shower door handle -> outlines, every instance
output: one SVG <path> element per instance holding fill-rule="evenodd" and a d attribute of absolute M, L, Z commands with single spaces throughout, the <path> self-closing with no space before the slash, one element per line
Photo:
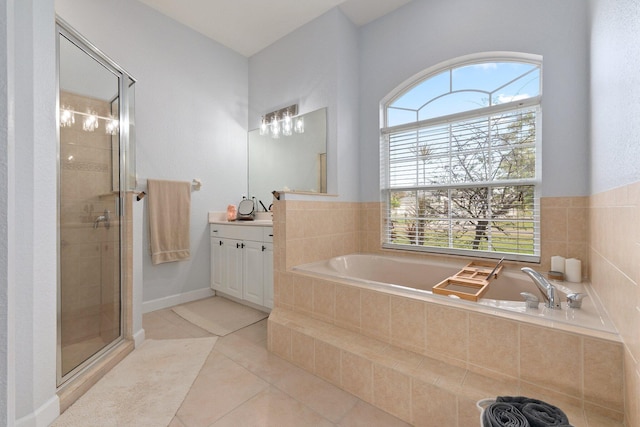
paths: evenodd
<path fill-rule="evenodd" d="M 110 217 L 111 215 L 109 210 L 105 208 L 104 214 L 97 217 L 95 221 L 94 220 L 93 228 L 96 229 L 98 228 L 100 222 L 104 222 L 105 224 L 105 228 L 108 230 L 110 227 Z"/>

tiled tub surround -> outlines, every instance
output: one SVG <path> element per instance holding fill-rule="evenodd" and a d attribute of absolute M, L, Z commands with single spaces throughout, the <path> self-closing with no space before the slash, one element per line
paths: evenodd
<path fill-rule="evenodd" d="M 269 345 L 271 350 L 368 401 L 410 422 L 419 422 L 423 416 L 436 408 L 424 408 L 424 394 L 454 397 L 457 418 L 461 426 L 475 410 L 468 408 L 472 399 L 515 392 L 541 398 L 591 414 L 601 414 L 621 420 L 624 407 L 622 372 L 623 352 L 620 342 L 605 335 L 593 336 L 546 327 L 480 310 L 476 312 L 453 306 L 447 301 L 435 303 L 419 298 L 405 298 L 340 282 L 315 278 L 291 271 L 293 266 L 354 252 L 388 252 L 380 249 L 380 203 L 361 203 L 282 201 L 275 203 L 274 225 L 275 242 L 275 307 L 269 322 Z M 552 219 L 561 223 L 555 235 L 569 246 L 571 239 L 585 239 L 562 228 L 574 200 L 567 200 L 564 209 L 565 216 L 557 215 Z M 415 371 L 432 366 L 440 366 L 427 382 Z M 477 391 L 466 391 L 465 384 L 476 381 L 489 385 Z M 458 379 L 450 381 L 446 372 L 458 370 L 464 371 Z M 346 380 L 344 374 L 361 371 L 362 376 Z M 542 242 L 543 258 L 550 255 Z M 567 256 L 579 256 L 569 252 L 555 252 Z M 389 398 L 391 387 L 398 398 Z M 543 218 L 542 230 L 557 224 L 546 225 Z M 445 406 L 437 406 L 440 414 Z M 408 252 L 409 257 L 420 257 Z"/>
<path fill-rule="evenodd" d="M 269 318 L 269 349 L 274 353 L 368 402 L 413 425 L 462 427 L 477 426 L 479 413 L 475 405 L 478 400 L 499 395 L 525 395 L 545 400 L 563 408 L 575 427 L 600 426 L 619 426 L 614 420 L 621 420 L 621 413 L 601 405 L 622 408 L 619 374 L 621 359 L 620 346 L 612 342 L 569 334 L 549 333 L 548 329 L 511 322 L 501 322 L 494 317 L 451 311 L 430 312 L 444 328 L 429 336 L 433 343 L 453 352 L 470 354 L 472 362 L 466 362 L 429 351 L 415 351 L 336 326 L 303 313 L 276 308 Z M 522 373 L 520 378 L 508 375 L 514 373 L 520 369 Z M 468 328 L 468 335 L 458 335 Z M 540 372 L 541 363 L 548 367 Z M 565 372 L 564 366 L 573 366 Z M 425 332 L 420 325 L 418 331 Z"/>
<path fill-rule="evenodd" d="M 431 387 L 436 395 L 451 395 L 454 403 L 461 392 L 457 417 L 464 418 L 469 409 L 464 399 L 471 394 L 476 400 L 505 393 L 501 387 L 508 385 L 509 393 L 524 394 L 621 419 L 624 407 L 622 383 L 622 345 L 610 334 L 595 332 L 578 333 L 534 324 L 535 319 L 516 320 L 516 314 L 505 318 L 498 312 L 483 306 L 462 303 L 437 296 L 406 296 L 398 291 L 369 289 L 367 285 L 324 279 L 293 272 L 294 300 L 292 307 L 277 307 L 270 317 L 271 336 L 270 349 L 278 354 L 408 422 L 421 424 L 422 415 L 410 411 L 415 405 L 419 407 L 423 398 L 412 393 L 415 387 Z M 486 395 L 480 396 L 464 387 L 467 374 L 493 385 L 480 390 Z M 425 382 L 420 371 L 427 369 L 434 382 Z M 449 382 L 449 371 L 458 372 L 460 376 Z M 397 404 L 388 399 L 387 392 L 397 396 Z M 376 381 L 378 370 L 388 372 Z"/>
<path fill-rule="evenodd" d="M 579 292 L 587 294 L 580 309 L 569 308 L 566 302 L 561 302 L 562 310 L 550 309 L 544 306 L 543 295 L 531 279 L 517 268 L 502 268 L 498 277 L 491 280 L 488 289 L 478 301 L 474 302 L 457 299 L 454 303 L 473 310 L 479 305 L 496 310 L 533 317 L 538 324 L 547 324 L 560 329 L 581 333 L 584 328 L 604 332 L 603 337 L 616 339 L 617 332 L 588 282 L 574 283 L 551 281 L 555 288 L 559 300 L 566 301 L 566 295 Z M 393 290 L 395 294 L 408 297 L 415 296 L 429 298 L 435 302 L 442 301 L 443 296 L 432 295 L 432 286 L 457 273 L 466 265 L 466 261 L 428 258 L 423 260 L 417 260 L 400 257 L 360 254 L 351 254 L 294 267 L 294 271 L 330 280 L 341 280 L 347 283 L 357 282 L 363 287 L 383 292 Z M 540 302 L 537 308 L 529 308 L 521 295 L 524 291 L 538 296 Z"/>
<path fill-rule="evenodd" d="M 628 426 L 640 426 L 640 181 L 636 183 L 594 195 L 590 199 L 589 211 L 590 257 L 590 269 L 589 274 L 596 290 L 619 332 L 624 344 L 624 377 L 626 404 L 626 422 Z"/>
<path fill-rule="evenodd" d="M 355 203 L 351 202 L 296 201 L 277 201 L 274 205 L 274 230 L 279 238 L 274 250 L 280 249 L 280 271 L 286 271 L 297 265 L 323 260 L 338 256 L 357 252 L 385 254 L 422 258 L 429 255 L 421 255 L 408 251 L 386 250 L 381 248 L 381 235 L 383 204 L 378 202 Z M 576 258 L 582 261 L 583 276 L 587 277 L 589 266 L 588 233 L 589 229 L 589 197 L 555 197 L 541 199 L 541 260 L 538 271 L 549 271 L 551 266 L 550 261 L 551 256 L 558 255 L 568 258 Z"/>

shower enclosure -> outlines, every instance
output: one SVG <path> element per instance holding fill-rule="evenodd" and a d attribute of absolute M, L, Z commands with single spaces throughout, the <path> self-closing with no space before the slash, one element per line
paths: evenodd
<path fill-rule="evenodd" d="M 58 141 L 58 368 L 57 378 L 59 386 L 107 353 L 123 339 L 124 306 L 123 289 L 126 258 L 125 231 L 125 192 L 134 186 L 132 153 L 134 81 L 126 72 L 65 23 L 57 19 L 59 136 Z"/>

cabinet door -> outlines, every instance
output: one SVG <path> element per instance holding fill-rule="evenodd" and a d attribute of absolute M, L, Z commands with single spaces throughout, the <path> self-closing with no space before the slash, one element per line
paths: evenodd
<path fill-rule="evenodd" d="M 264 306 L 269 308 L 273 308 L 274 281 L 273 264 L 273 243 L 263 243 L 263 275 L 264 281 L 263 285 L 264 299 Z"/>
<path fill-rule="evenodd" d="M 224 244 L 223 239 L 212 237 L 211 240 L 211 270 L 210 285 L 212 289 L 217 290 L 224 291 L 223 274 L 224 265 L 223 258 L 224 254 L 222 248 Z"/>
<path fill-rule="evenodd" d="M 243 299 L 259 305 L 263 305 L 263 264 L 262 243 L 253 241 L 245 241 L 243 257 Z"/>
<path fill-rule="evenodd" d="M 223 271 L 222 276 L 222 291 L 237 298 L 242 298 L 242 258 L 243 252 L 242 245 L 242 241 L 231 239 L 221 239 L 223 243 L 222 248 Z"/>

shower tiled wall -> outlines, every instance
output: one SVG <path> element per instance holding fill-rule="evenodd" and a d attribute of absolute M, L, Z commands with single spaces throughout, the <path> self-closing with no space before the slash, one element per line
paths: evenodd
<path fill-rule="evenodd" d="M 62 346 L 69 345 L 92 339 L 109 342 L 119 335 L 119 228 L 116 213 L 116 196 L 112 190 L 112 147 L 111 136 L 106 134 L 102 127 L 92 132 L 83 131 L 83 116 L 76 114 L 74 125 L 60 128 L 60 205 L 59 209 L 60 231 L 60 260 L 63 286 L 61 290 L 62 306 L 61 320 L 62 324 Z M 74 111 L 85 112 L 90 110 L 103 117 L 110 115 L 109 103 L 61 91 L 60 106 L 70 106 Z M 112 213 L 111 226 L 107 231 L 103 223 L 95 230 L 93 226 L 96 217 L 103 214 L 106 208 Z"/>
<path fill-rule="evenodd" d="M 624 343 L 624 381 L 625 385 L 627 426 L 640 426 L 640 181 L 633 184 L 591 196 L 589 202 L 589 221 L 590 239 L 589 243 L 590 273 L 593 285 L 617 328 Z"/>

